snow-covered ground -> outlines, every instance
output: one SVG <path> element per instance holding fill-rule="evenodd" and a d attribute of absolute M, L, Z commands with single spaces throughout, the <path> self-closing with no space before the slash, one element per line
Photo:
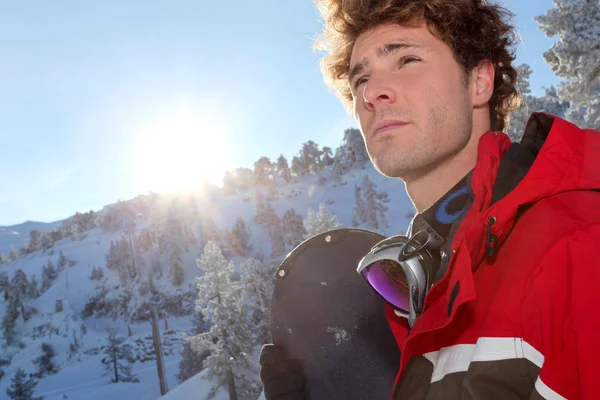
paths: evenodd
<path fill-rule="evenodd" d="M 28 373 L 35 372 L 37 367 L 32 361 L 40 355 L 41 342 L 51 343 L 56 351 L 55 360 L 59 369 L 59 373 L 41 378 L 34 394 L 48 400 L 60 399 L 113 400 L 152 400 L 160 398 L 160 393 L 155 361 L 137 362 L 133 363 L 133 372 L 138 375 L 139 383 L 110 383 L 110 376 L 103 376 L 102 353 L 95 355 L 97 349 L 106 342 L 106 328 L 112 326 L 124 337 L 128 336 L 127 321 L 107 318 L 82 318 L 81 314 L 88 298 L 95 291 L 96 281 L 89 279 L 92 267 L 102 266 L 107 276 L 114 282 L 119 282 L 115 272 L 105 270 L 106 256 L 111 240 L 118 240 L 123 232 L 109 233 L 94 227 L 83 240 L 64 239 L 56 243 L 50 252 L 37 252 L 24 256 L 14 262 L 0 265 L 0 273 L 6 272 L 9 278 L 20 268 L 29 277 L 34 273 L 41 284 L 42 267 L 50 260 L 56 265 L 60 249 L 71 260 L 76 262 L 75 266 L 65 268 L 47 291 L 28 304 L 39 312 L 25 323 L 19 318 L 16 331 L 22 348 L 1 346 L 0 359 L 12 356 L 10 365 L 2 367 L 6 375 L 0 380 L 0 398 L 4 398 L 6 391 L 17 368 L 22 368 Z M 378 232 L 386 235 L 404 233 L 409 223 L 409 215 L 414 209 L 407 196 L 402 182 L 383 177 L 368 164 L 365 169 L 353 169 L 342 177 L 344 184 L 335 186 L 332 180 L 319 184 L 319 176 L 306 176 L 295 183 L 278 187 L 278 197 L 268 201 L 280 217 L 287 210 L 292 208 L 306 219 L 308 207 L 316 210 L 323 202 L 345 227 L 351 227 L 355 202 L 354 185 L 360 184 L 365 173 L 376 183 L 378 192 L 387 192 L 390 200 L 386 217 L 390 227 Z M 271 244 L 267 228 L 254 222 L 256 211 L 255 190 L 249 192 L 228 196 L 214 196 L 209 200 L 204 199 L 199 206 L 200 213 L 209 213 L 220 229 L 231 229 L 237 218 L 243 218 L 250 229 L 253 254 L 261 253 L 268 259 Z M 178 386 L 176 376 L 180 359 L 179 348 L 175 344 L 171 354 L 164 357 L 170 393 L 164 399 L 203 399 L 214 384 L 203 379 L 204 371 Z M 0 227 L 0 250 L 5 256 L 11 243 L 18 250 L 32 229 L 43 231 L 55 230 L 60 222 L 45 224 L 30 222 L 9 227 Z M 200 273 L 195 262 L 201 252 L 200 248 L 192 246 L 183 256 L 185 279 L 183 287 L 188 287 Z M 128 342 L 149 337 L 151 333 L 150 323 L 131 323 L 132 336 Z M 168 319 L 169 330 L 181 332 L 191 329 L 191 316 Z M 73 355 L 69 355 L 69 346 L 76 339 L 80 349 Z M 226 390 L 221 387 L 214 399 L 229 399 Z M 62 298 L 63 312 L 55 312 L 55 302 Z M 0 298 L 0 318 L 4 316 L 6 301 Z M 39 331 L 44 324 L 55 327 L 56 331 Z M 137 220 L 137 231 L 148 225 Z M 164 339 L 164 321 L 159 324 Z M 326 177 L 331 172 L 329 168 L 324 173 Z M 82 333 L 82 323 L 87 331 Z M 240 259 L 233 259 L 239 265 Z"/>

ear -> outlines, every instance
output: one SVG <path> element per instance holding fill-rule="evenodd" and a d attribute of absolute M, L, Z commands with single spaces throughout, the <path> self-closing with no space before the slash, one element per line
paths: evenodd
<path fill-rule="evenodd" d="M 473 106 L 482 106 L 489 102 L 492 96 L 494 88 L 495 71 L 492 63 L 488 60 L 484 60 L 471 71 L 471 80 L 472 92 Z"/>

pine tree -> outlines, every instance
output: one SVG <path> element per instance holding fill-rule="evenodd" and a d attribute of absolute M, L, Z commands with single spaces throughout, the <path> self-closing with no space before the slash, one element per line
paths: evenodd
<path fill-rule="evenodd" d="M 230 233 L 226 237 L 226 244 L 238 255 L 244 257 L 248 255 L 251 251 L 252 247 L 249 242 L 251 235 L 248 227 L 245 222 L 243 218 L 238 218 L 235 223 Z"/>
<path fill-rule="evenodd" d="M 307 218 L 303 221 L 306 232 L 305 239 L 307 239 L 324 232 L 335 229 L 342 228 L 342 225 L 338 221 L 335 215 L 332 214 L 327 211 L 325 204 L 321 203 L 317 214 L 312 208 L 309 208 Z"/>
<path fill-rule="evenodd" d="M 203 369 L 203 363 L 210 353 L 206 350 L 199 353 L 194 350 L 188 338 L 186 338 L 181 354 L 182 358 L 179 364 L 179 371 L 176 377 L 179 383 L 181 383 L 195 375 Z M 193 329 L 190 335 L 196 335 L 208 331 L 209 325 L 204 320 L 204 318 L 201 312 L 195 312 L 192 319 L 193 325 Z"/>
<path fill-rule="evenodd" d="M 356 165 L 362 167 L 369 161 L 369 157 L 366 148 L 362 135 L 358 129 L 353 128 L 349 128 L 344 131 L 343 145 L 345 148 L 348 156 L 350 160 L 351 165 Z"/>
<path fill-rule="evenodd" d="M 16 331 L 15 333 L 16 326 L 16 322 L 19 315 L 17 310 L 9 303 L 2 320 L 3 337 L 7 344 L 11 345 L 14 344 L 16 337 Z"/>
<path fill-rule="evenodd" d="M 11 386 L 5 391 L 11 400 L 43 400 L 43 397 L 35 397 L 33 396 L 36 385 L 37 387 L 37 382 L 32 378 L 26 379 L 26 374 L 24 370 L 19 367 L 11 380 Z"/>
<path fill-rule="evenodd" d="M 303 222 L 302 216 L 297 213 L 294 209 L 288 209 L 284 214 L 282 220 L 282 225 L 284 233 L 286 246 L 287 245 L 294 248 L 302 242 L 306 233 Z"/>
<path fill-rule="evenodd" d="M 569 108 L 567 112 L 567 118 L 580 126 L 600 130 L 600 74 L 598 70 L 600 63 L 600 29 L 598 29 L 600 18 L 600 3 L 596 0 L 553 0 L 556 7 L 535 18 L 541 30 L 549 37 L 558 36 L 552 47 L 543 54 L 552 71 L 564 81 L 559 85 L 558 94 L 560 100 L 569 102 Z"/>
<path fill-rule="evenodd" d="M 11 244 L 7 258 L 8 262 L 13 262 L 17 260 L 18 259 L 18 255 L 13 245 Z"/>
<path fill-rule="evenodd" d="M 1 251 L 0 254 L 0 265 L 3 264 L 7 263 L 8 261 L 5 257 Z"/>
<path fill-rule="evenodd" d="M 67 266 L 68 260 L 65 256 L 62 250 L 59 250 L 59 258 L 57 266 L 58 267 L 58 271 L 63 271 L 66 266 Z"/>
<path fill-rule="evenodd" d="M 176 376 L 179 383 L 181 383 L 194 376 L 204 369 L 203 364 L 210 353 L 206 350 L 199 353 L 195 351 L 190 343 L 186 340 L 183 345 L 183 349 L 180 353 L 181 357 L 179 364 L 179 370 Z"/>
<path fill-rule="evenodd" d="M 534 100 L 530 93 L 531 93 L 529 81 L 532 71 L 528 64 L 521 64 L 515 68 L 517 72 L 517 77 L 516 88 L 520 97 L 520 107 L 511 113 L 509 125 L 505 128 L 504 132 L 510 137 L 513 142 L 519 142 L 524 132 L 526 124 L 531 113 L 536 110 L 532 108 Z"/>
<path fill-rule="evenodd" d="M 47 264 L 43 266 L 42 271 L 42 284 L 41 291 L 42 293 L 48 290 L 54 281 L 57 277 L 57 274 L 52 263 L 50 259 L 49 259 Z"/>
<path fill-rule="evenodd" d="M 304 143 L 300 152 L 300 159 L 305 170 L 312 174 L 316 174 L 318 171 L 322 170 L 321 155 L 318 144 L 310 140 L 308 142 Z"/>
<path fill-rule="evenodd" d="M 93 266 L 92 269 L 90 279 L 93 280 L 101 280 L 104 276 L 103 269 L 100 267 Z"/>
<path fill-rule="evenodd" d="M 384 205 L 390 201 L 389 200 L 387 193 L 380 193 L 376 191 L 376 184 L 365 175 L 360 188 L 355 185 L 355 193 L 357 196 L 357 203 L 355 208 L 353 221 L 359 223 L 365 223 L 367 228 L 375 229 L 376 230 L 381 228 L 379 227 L 389 228 L 385 213 L 389 209 Z"/>
<path fill-rule="evenodd" d="M 27 249 L 27 253 L 32 253 L 40 249 L 42 242 L 42 234 L 40 231 L 36 230 L 32 230 L 29 234 L 29 243 Z"/>
<path fill-rule="evenodd" d="M 131 368 L 132 357 L 129 347 L 124 346 L 125 338 L 117 336 L 116 332 L 113 328 L 108 330 L 107 344 L 104 348 L 104 356 L 101 361 L 104 365 L 107 374 L 112 374 L 111 382 L 115 383 L 120 382 L 139 382 L 138 378 L 132 373 Z"/>
<path fill-rule="evenodd" d="M 251 305 L 251 320 L 254 325 L 253 331 L 256 337 L 256 343 L 261 344 L 267 343 L 269 339 L 270 325 L 270 317 L 271 297 L 273 292 L 275 267 L 271 265 L 260 263 L 256 259 L 249 259 L 240 266 L 242 272 L 241 277 L 241 282 L 243 290 L 243 300 Z"/>
<path fill-rule="evenodd" d="M 272 164 L 269 158 L 264 156 L 254 163 L 254 182 L 259 185 L 267 186 L 272 182 L 270 178 L 272 174 Z"/>
<path fill-rule="evenodd" d="M 187 252 L 189 249 L 189 245 L 194 242 L 194 236 L 189 226 L 184 217 L 184 212 L 178 203 L 174 203 L 169 207 L 166 218 L 162 222 L 158 236 L 158 242 L 160 253 L 171 253 L 176 246 L 183 252 Z"/>
<path fill-rule="evenodd" d="M 336 149 L 332 169 L 332 176 L 335 183 L 337 184 L 341 183 L 342 176 L 350 170 L 353 161 L 349 159 L 348 152 L 346 147 L 342 145 Z"/>
<path fill-rule="evenodd" d="M 329 166 L 333 164 L 334 162 L 333 153 L 331 148 L 329 147 L 323 147 L 322 152 L 322 164 L 325 166 Z"/>
<path fill-rule="evenodd" d="M 544 88 L 544 94 L 542 97 L 538 97 L 534 98 L 534 104 L 531 108 L 535 110 L 558 116 L 564 119 L 569 108 L 569 103 L 560 99 L 558 95 L 557 90 L 552 84 L 550 87 Z"/>
<path fill-rule="evenodd" d="M 234 270 L 234 264 L 226 261 L 217 245 L 213 242 L 209 242 L 197 262 L 198 267 L 204 271 L 203 277 L 195 278 L 198 290 L 198 299 L 196 303 L 196 309 L 202 312 L 204 316 L 212 316 L 212 324 L 209 331 L 191 337 L 190 342 L 195 351 L 200 352 L 208 350 L 210 354 L 203 363 L 207 370 L 206 379 L 211 380 L 215 379 L 221 382 L 227 382 L 231 399 L 237 399 L 237 391 L 236 386 L 244 390 L 248 388 L 249 382 L 245 381 L 245 376 L 239 373 L 243 370 L 252 370 L 252 365 L 249 357 L 252 350 L 251 326 L 247 318 L 247 310 L 242 301 L 239 286 L 234 284 L 230 278 Z"/>
<path fill-rule="evenodd" d="M 29 289 L 28 293 L 28 297 L 34 299 L 39 297 L 40 293 L 39 293 L 37 280 L 35 274 L 33 274 L 29 282 L 28 289 Z"/>
<path fill-rule="evenodd" d="M 169 264 L 169 275 L 173 284 L 177 286 L 181 286 L 185 279 L 185 272 L 182 265 L 183 265 L 181 251 L 178 247 L 174 247 L 170 257 Z"/>
<path fill-rule="evenodd" d="M 42 355 L 34 360 L 34 364 L 38 365 L 38 371 L 36 377 L 40 378 L 44 377 L 48 375 L 56 374 L 58 371 L 54 360 L 55 352 L 53 346 L 47 343 L 42 343 L 41 345 Z"/>
<path fill-rule="evenodd" d="M 277 170 L 278 174 L 286 183 L 290 182 L 292 178 L 290 169 L 288 163 L 287 159 L 282 155 L 281 154 L 277 161 Z"/>
<path fill-rule="evenodd" d="M 307 168 L 303 163 L 300 157 L 295 156 L 292 158 L 291 167 L 291 172 L 298 177 L 302 177 L 308 173 L 308 169 Z"/>
<path fill-rule="evenodd" d="M 30 290 L 29 283 L 27 277 L 24 272 L 19 268 L 14 274 L 11 280 L 9 288 L 10 308 L 22 311 L 20 312 L 24 322 L 28 320 L 28 313 L 25 308 L 26 301 L 29 297 Z"/>
<path fill-rule="evenodd" d="M 0 294 L 5 293 L 6 296 L 9 286 L 10 280 L 6 271 L 2 271 L 1 273 L 0 271 Z"/>

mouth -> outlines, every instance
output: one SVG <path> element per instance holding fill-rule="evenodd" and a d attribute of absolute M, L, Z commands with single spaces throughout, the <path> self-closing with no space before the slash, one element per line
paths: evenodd
<path fill-rule="evenodd" d="M 372 132 L 371 137 L 375 137 L 375 136 L 392 130 L 406 125 L 408 124 L 408 122 L 399 120 L 383 120 L 376 123 L 373 128 Z"/>

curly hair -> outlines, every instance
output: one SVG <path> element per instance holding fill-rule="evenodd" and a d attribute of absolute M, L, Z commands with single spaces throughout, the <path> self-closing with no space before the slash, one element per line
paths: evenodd
<path fill-rule="evenodd" d="M 354 43 L 360 34 L 381 24 L 392 23 L 414 25 L 425 22 L 430 32 L 450 47 L 456 60 L 467 74 L 484 60 L 488 60 L 493 64 L 495 72 L 494 90 L 489 103 L 491 130 L 502 131 L 507 124 L 509 113 L 517 108 L 520 102 L 516 87 L 517 73 L 512 64 L 515 58 L 514 46 L 518 40 L 514 28 L 509 22 L 513 14 L 499 5 L 492 4 L 485 0 L 315 0 L 324 22 L 324 30 L 315 41 L 315 48 L 327 52 L 321 63 L 321 68 L 325 81 L 342 100 L 348 108 L 352 101 L 352 95 L 347 80 Z"/>

